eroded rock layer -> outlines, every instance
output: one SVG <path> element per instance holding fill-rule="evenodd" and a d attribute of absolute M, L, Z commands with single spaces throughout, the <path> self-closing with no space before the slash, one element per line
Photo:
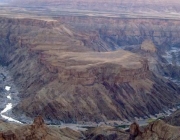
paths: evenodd
<path fill-rule="evenodd" d="M 91 47 L 94 51 L 107 51 L 118 50 L 119 48 L 127 50 L 145 57 L 149 60 L 149 68 L 154 72 L 160 75 L 172 78 L 178 80 L 180 79 L 180 75 L 179 71 L 180 61 L 180 43 L 179 36 L 180 38 L 179 20 L 167 19 L 158 19 L 149 17 L 143 18 L 130 18 L 108 17 L 102 17 L 94 16 L 96 17 L 86 16 L 61 16 L 56 19 L 66 24 L 70 25 L 74 27 L 73 29 L 77 30 L 83 33 L 89 33 L 90 35 L 89 39 L 83 40 L 86 45 Z"/>
<path fill-rule="evenodd" d="M 69 25 L 65 25 L 57 21 L 30 19 L 13 19 L 1 18 L 0 27 L 0 48 L 1 50 L 0 55 L 3 61 L 10 71 L 19 90 L 21 100 L 19 104 L 13 109 L 13 113 L 20 118 L 24 114 L 29 117 L 33 117 L 40 114 L 48 120 L 59 122 L 60 120 L 69 122 L 81 120 L 86 121 L 96 121 L 122 119 L 132 119 L 135 117 L 144 117 L 150 114 L 154 114 L 165 109 L 170 106 L 174 105 L 179 102 L 179 89 L 176 85 L 169 81 L 158 77 L 149 70 L 148 61 L 144 58 L 129 52 L 121 50 L 109 52 L 102 46 L 109 47 L 108 43 L 101 38 L 96 38 L 96 41 L 92 40 L 92 33 L 83 32 L 74 29 Z M 94 49 L 94 41 L 100 49 Z M 98 50 L 103 52 L 94 52 Z"/>

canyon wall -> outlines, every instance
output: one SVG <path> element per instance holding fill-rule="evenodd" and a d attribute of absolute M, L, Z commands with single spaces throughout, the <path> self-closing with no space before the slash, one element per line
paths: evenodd
<path fill-rule="evenodd" d="M 99 51 L 111 51 L 120 49 L 124 49 L 140 55 L 147 58 L 149 61 L 149 65 L 151 70 L 159 74 L 164 76 L 176 78 L 175 75 L 179 77 L 179 62 L 180 54 L 179 50 L 180 42 L 179 38 L 180 36 L 179 20 L 165 19 L 158 19 L 148 18 L 139 19 L 133 18 L 99 17 L 77 16 L 61 16 L 56 19 L 65 24 L 68 24 L 72 26 L 77 30 L 84 33 L 85 32 L 91 34 L 91 38 L 87 41 L 88 40 L 83 40 L 86 45 L 93 47 L 94 50 Z M 150 46 L 155 46 L 155 53 L 150 53 L 140 48 L 145 41 L 147 46 L 152 45 Z M 93 34 L 90 33 L 93 32 Z"/>
<path fill-rule="evenodd" d="M 150 39 L 154 42 L 157 47 L 164 45 L 166 45 L 164 47 L 170 46 L 179 43 L 178 37 L 180 36 L 179 31 L 180 30 L 179 25 L 179 20 L 157 19 L 152 19 L 147 17 L 146 19 L 142 19 L 124 18 L 126 19 L 115 17 L 98 17 L 78 16 L 62 16 L 57 18 L 60 22 L 72 25 L 73 26 L 82 31 L 94 31 L 94 37 L 99 35 L 107 42 L 111 43 L 112 47 L 115 44 L 119 46 L 119 47 L 127 45 L 138 45 L 142 43 L 144 39 Z"/>

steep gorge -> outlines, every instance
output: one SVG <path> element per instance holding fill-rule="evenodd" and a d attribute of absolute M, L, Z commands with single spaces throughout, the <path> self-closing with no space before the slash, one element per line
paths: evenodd
<path fill-rule="evenodd" d="M 72 25 L 72 21 L 63 17 L 63 19 L 50 21 L 31 19 L 15 19 L 1 18 L 0 27 L 0 48 L 1 50 L 0 55 L 4 63 L 8 68 L 14 79 L 20 93 L 21 102 L 13 109 L 13 113 L 21 118 L 22 114 L 32 117 L 37 115 L 41 115 L 47 120 L 57 123 L 61 121 L 71 122 L 80 120 L 87 121 L 97 121 L 133 119 L 135 117 L 144 117 L 164 111 L 170 107 L 178 105 L 180 100 L 179 93 L 179 88 L 172 82 L 154 74 L 149 70 L 148 61 L 143 57 L 133 53 L 118 49 L 122 46 L 136 45 L 134 43 L 139 42 L 137 45 L 141 44 L 145 39 L 152 39 L 143 28 L 135 28 L 135 31 L 132 31 L 133 27 L 128 29 L 121 24 L 117 23 L 117 25 L 122 25 L 122 29 L 118 28 L 123 31 L 117 33 L 110 29 L 104 27 L 96 30 L 98 28 L 89 28 L 93 26 L 89 21 L 80 28 L 76 26 L 79 21 L 79 17 Z M 156 29 L 157 34 L 153 33 L 153 41 L 158 38 L 160 41 L 164 39 L 163 36 L 164 31 L 154 25 L 151 26 Z M 173 27 L 168 29 L 173 29 L 173 32 L 176 37 L 172 37 L 174 40 L 168 43 L 178 43 L 178 32 L 175 32 Z M 144 21 L 137 20 L 137 24 Z M 127 41 L 121 46 L 122 41 Z M 173 23 L 176 28 L 177 22 Z M 64 25 L 62 22 L 69 23 Z M 101 18 L 98 21 L 103 22 Z M 115 41 L 115 35 L 118 39 Z M 157 48 L 159 53 L 160 48 Z M 125 22 L 126 25 L 130 25 Z"/>

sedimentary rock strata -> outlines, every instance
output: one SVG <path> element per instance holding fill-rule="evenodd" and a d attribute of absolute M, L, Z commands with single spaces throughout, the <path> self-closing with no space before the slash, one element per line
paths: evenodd
<path fill-rule="evenodd" d="M 47 120 L 56 122 L 63 121 L 69 122 L 81 120 L 86 121 L 102 121 L 120 119 L 132 119 L 135 117 L 144 117 L 150 114 L 155 114 L 172 105 L 171 102 L 173 101 L 175 106 L 179 101 L 179 89 L 176 85 L 169 81 L 157 76 L 149 70 L 148 61 L 144 58 L 129 52 L 121 50 L 109 52 L 103 46 L 109 47 L 108 43 L 101 38 L 97 38 L 95 43 L 100 49 L 94 49 L 94 41 L 90 40 L 93 33 L 88 34 L 85 30 L 84 32 L 74 29 L 77 26 L 65 25 L 58 21 L 54 21 L 31 19 L 3 19 L 0 24 L 1 32 L 0 31 L 1 41 L 0 48 L 1 50 L 0 55 L 14 79 L 20 93 L 21 102 L 13 109 L 13 113 L 20 118 L 23 114 L 30 117 L 33 117 L 40 114 Z"/>

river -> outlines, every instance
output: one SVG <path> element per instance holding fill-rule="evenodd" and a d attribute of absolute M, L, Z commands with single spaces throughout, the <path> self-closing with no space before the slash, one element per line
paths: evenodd
<path fill-rule="evenodd" d="M 32 119 L 28 119 L 25 117 L 23 117 L 23 123 L 12 114 L 12 108 L 18 104 L 19 100 L 18 95 L 19 93 L 14 83 L 12 78 L 11 78 L 9 73 L 8 73 L 7 69 L 1 66 L 0 67 L 0 91 L 2 95 L 2 99 L 0 101 L 1 105 L 5 107 L 2 109 L 1 110 L 0 114 L 1 118 L 10 122 L 15 122 L 20 124 L 33 122 L 32 121 Z M 68 127 L 75 130 L 85 130 L 84 127 L 94 127 L 105 124 L 106 125 L 114 125 L 116 122 L 116 125 L 129 125 L 133 122 L 131 121 L 126 120 L 122 121 L 110 121 L 98 123 L 99 124 L 92 122 L 87 122 L 83 124 L 78 123 L 76 124 L 62 124 L 59 126 L 58 124 L 57 126 L 62 128 L 67 127 Z M 141 118 L 134 118 L 134 120 L 142 126 L 143 125 L 147 125 L 149 120 L 154 119 L 165 116 L 169 116 L 172 112 L 176 111 L 176 108 L 175 108 L 167 110 L 163 113 L 156 114 L 156 118 L 155 116 L 150 116 L 150 118 L 143 119 Z"/>
<path fill-rule="evenodd" d="M 0 113 L 1 117 L 6 120 L 12 122 L 14 122 L 22 124 L 21 122 L 11 117 L 10 116 L 12 108 L 19 102 L 18 95 L 17 97 L 18 93 L 18 92 L 14 84 L 13 85 L 13 81 L 12 79 L 9 75 L 8 70 L 7 72 L 6 68 L 0 66 L 0 86 L 2 90 L 2 93 L 0 94 L 3 94 L 3 100 L 1 100 L 1 104 L 4 105 L 5 105 L 5 107 Z"/>

